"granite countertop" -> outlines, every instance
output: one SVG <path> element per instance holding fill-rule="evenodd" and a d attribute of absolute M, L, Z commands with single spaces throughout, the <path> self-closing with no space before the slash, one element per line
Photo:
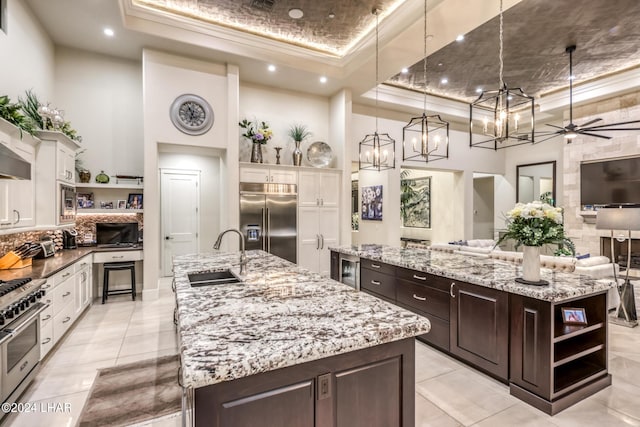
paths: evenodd
<path fill-rule="evenodd" d="M 428 319 L 415 314 L 262 251 L 247 251 L 248 262 L 246 275 L 242 277 L 243 283 L 195 287 L 191 287 L 186 274 L 192 272 L 231 269 L 238 274 L 239 253 L 196 254 L 174 257 L 174 267 L 183 386 L 196 388 L 252 375 L 423 334 L 431 330 Z"/>
<path fill-rule="evenodd" d="M 79 247 L 76 249 L 65 249 L 56 252 L 54 256 L 42 259 L 33 259 L 32 266 L 20 269 L 0 270 L 0 280 L 9 280 L 30 277 L 33 279 L 41 279 L 49 277 L 61 270 L 74 263 L 83 257 L 92 253 L 97 252 L 125 251 L 142 250 L 142 245 L 133 247 L 101 248 L 94 246 Z"/>
<path fill-rule="evenodd" d="M 599 292 L 605 291 L 615 286 L 613 279 L 593 279 L 586 276 L 573 273 L 559 272 L 544 268 L 541 269 L 541 279 L 549 281 L 549 285 L 543 286 L 526 285 L 515 282 L 515 278 L 522 275 L 522 266 L 518 264 L 494 259 L 476 257 L 417 248 L 402 248 L 372 244 L 368 245 L 328 247 L 330 250 L 346 254 L 449 278 L 550 302 L 558 302 Z"/>

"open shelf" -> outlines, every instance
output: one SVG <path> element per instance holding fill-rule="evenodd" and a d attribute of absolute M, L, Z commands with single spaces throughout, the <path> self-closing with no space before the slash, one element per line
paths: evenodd
<path fill-rule="evenodd" d="M 556 343 L 569 339 L 600 329 L 604 327 L 604 323 L 601 322 L 590 325 L 566 325 L 560 322 L 556 322 L 554 338 L 553 342 Z"/>
<path fill-rule="evenodd" d="M 601 350 L 604 348 L 604 344 L 596 344 L 598 345 L 589 346 L 583 345 L 584 349 L 580 351 L 575 350 L 571 351 L 566 351 L 566 353 L 559 355 L 561 354 L 556 353 L 558 360 L 553 364 L 554 368 L 559 367 L 563 365 L 568 363 Z"/>
<path fill-rule="evenodd" d="M 141 184 L 110 184 L 88 183 L 76 183 L 75 185 L 76 189 L 84 188 L 93 189 L 128 189 L 143 190 L 144 186 Z"/>
<path fill-rule="evenodd" d="M 556 395 L 567 392 L 584 384 L 606 373 L 606 367 L 599 363 L 595 354 L 592 354 L 584 358 L 567 363 L 559 367 L 554 370 L 554 394 Z"/>
<path fill-rule="evenodd" d="M 85 208 L 81 209 L 77 209 L 77 214 L 90 214 L 88 215 L 95 214 L 116 214 L 114 213 L 123 214 L 132 214 L 143 213 L 143 209 L 112 209 L 90 208 Z"/>

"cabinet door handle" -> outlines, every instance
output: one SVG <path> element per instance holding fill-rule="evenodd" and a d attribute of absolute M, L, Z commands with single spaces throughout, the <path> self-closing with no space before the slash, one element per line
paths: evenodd
<path fill-rule="evenodd" d="M 426 276 L 419 276 L 414 274 L 413 277 L 414 279 L 423 280 L 421 281 L 426 281 Z"/>
<path fill-rule="evenodd" d="M 320 201 L 319 200 L 321 199 L 317 198 L 316 201 L 316 205 L 319 206 L 320 205 Z"/>
<path fill-rule="evenodd" d="M 371 266 L 372 268 L 379 269 L 381 268 L 381 266 L 377 264 L 373 264 L 372 262 Z"/>
<path fill-rule="evenodd" d="M 269 177 L 267 174 L 265 177 L 265 181 L 268 182 L 269 182 Z"/>
<path fill-rule="evenodd" d="M 66 317 L 62 322 L 62 323 L 66 323 L 70 321 L 71 319 L 70 317 Z"/>
<path fill-rule="evenodd" d="M 321 250 L 324 249 L 324 237 L 321 233 L 320 237 L 321 239 L 321 246 L 320 248 Z"/>
<path fill-rule="evenodd" d="M 324 202 L 323 203 L 323 198 L 321 198 L 320 201 L 320 205 L 323 206 Z"/>
<path fill-rule="evenodd" d="M 413 294 L 413 298 L 420 301 L 426 301 L 427 299 L 426 297 L 422 297 L 415 294 Z"/>
<path fill-rule="evenodd" d="M 51 317 L 50 313 L 49 315 L 48 315 L 41 319 L 41 321 L 46 321 L 50 319 Z"/>
<path fill-rule="evenodd" d="M 112 256 L 112 259 L 121 259 L 125 257 L 122 255 L 120 256 Z"/>
<path fill-rule="evenodd" d="M 451 282 L 450 289 L 450 296 L 453 298 L 455 298 L 454 290 L 455 284 L 455 282 Z"/>
<path fill-rule="evenodd" d="M 43 345 L 44 345 L 50 342 L 51 342 L 51 338 L 47 338 L 40 343 Z"/>
<path fill-rule="evenodd" d="M 13 211 L 16 215 L 17 213 L 17 218 L 14 223 L 15 224 L 19 223 L 21 218 L 20 216 L 20 212 L 19 211 L 14 209 Z M 14 216 L 16 216 L 15 214 Z"/>
<path fill-rule="evenodd" d="M 0 223 L 0 226 L 4 226 L 11 225 L 11 222 L 8 222 L 4 223 Z"/>
<path fill-rule="evenodd" d="M 47 284 L 42 285 L 41 289 L 45 290 L 50 288 L 51 286 L 51 285 L 47 283 Z"/>
<path fill-rule="evenodd" d="M 65 293 L 61 296 L 63 297 L 66 297 L 70 295 L 72 293 L 69 291 Z"/>
<path fill-rule="evenodd" d="M 68 272 L 64 274 L 60 277 L 65 278 L 71 275 L 71 274 L 72 273 Z"/>
<path fill-rule="evenodd" d="M 380 281 L 372 280 L 371 279 L 371 284 L 378 285 L 378 286 L 382 284 L 381 283 Z"/>
<path fill-rule="evenodd" d="M 317 244 L 316 246 L 316 250 L 319 250 L 320 246 L 320 240 L 319 235 L 316 235 L 316 240 Z"/>

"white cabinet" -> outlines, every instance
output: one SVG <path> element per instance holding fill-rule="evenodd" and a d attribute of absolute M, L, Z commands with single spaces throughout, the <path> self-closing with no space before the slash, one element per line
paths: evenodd
<path fill-rule="evenodd" d="M 299 175 L 298 194 L 299 206 L 304 207 L 318 206 L 319 207 L 337 207 L 339 203 L 340 185 L 340 174 L 336 172 L 301 171 Z"/>
<path fill-rule="evenodd" d="M 76 318 L 81 314 L 84 309 L 90 305 L 92 297 L 92 267 L 91 256 L 87 256 L 76 263 L 75 268 L 74 281 L 75 285 L 74 300 L 75 310 L 74 315 Z"/>
<path fill-rule="evenodd" d="M 298 261 L 299 265 L 324 275 L 330 276 L 330 255 L 329 246 L 336 246 L 339 241 L 339 210 L 340 176 L 339 172 L 325 171 L 301 171 L 299 175 L 298 190 L 298 228 L 299 232 L 298 245 Z"/>
<path fill-rule="evenodd" d="M 40 141 L 25 132 L 20 132 L 18 128 L 0 118 L 0 142 L 31 165 L 31 179 L 17 180 L 10 180 L 4 179 L 0 180 L 0 229 L 5 229 L 30 226 L 35 226 L 35 147 Z"/>
<path fill-rule="evenodd" d="M 71 184 L 75 184 L 75 149 L 69 147 L 60 141 L 57 141 L 56 146 L 56 178 L 57 180 Z"/>
<path fill-rule="evenodd" d="M 40 340 L 41 358 L 44 358 L 53 346 L 54 341 L 53 336 L 53 307 L 49 301 L 49 307 L 40 313 Z M 51 299 L 45 298 L 45 302 Z"/>
<path fill-rule="evenodd" d="M 264 167 L 253 167 L 245 166 L 240 168 L 240 182 L 257 183 L 269 183 L 292 184 L 297 184 L 297 171 L 272 167 L 274 168 Z"/>

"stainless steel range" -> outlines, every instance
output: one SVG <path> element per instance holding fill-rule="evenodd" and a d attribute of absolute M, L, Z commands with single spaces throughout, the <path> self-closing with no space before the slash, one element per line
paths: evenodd
<path fill-rule="evenodd" d="M 37 373 L 40 357 L 40 325 L 39 314 L 49 306 L 41 301 L 46 292 L 40 288 L 46 280 L 34 280 L 28 278 L 5 281 L 0 280 L 0 401 L 12 403 L 18 398 Z M 0 420 L 4 414 L 4 413 L 0 413 Z"/>

